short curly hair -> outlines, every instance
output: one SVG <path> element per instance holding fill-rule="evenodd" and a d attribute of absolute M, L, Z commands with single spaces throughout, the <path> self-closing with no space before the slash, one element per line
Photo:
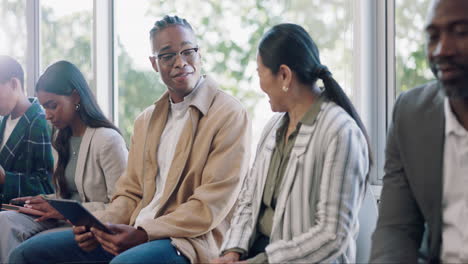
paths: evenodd
<path fill-rule="evenodd" d="M 193 32 L 193 29 L 186 19 L 181 18 L 177 16 L 173 16 L 165 15 L 162 20 L 159 20 L 155 22 L 153 27 L 150 31 L 150 39 L 153 39 L 156 34 L 161 30 L 169 26 L 175 25 L 179 25 L 185 27 L 189 29 Z"/>

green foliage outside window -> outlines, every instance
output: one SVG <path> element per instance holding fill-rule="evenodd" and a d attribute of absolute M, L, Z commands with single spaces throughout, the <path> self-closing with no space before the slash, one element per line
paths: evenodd
<path fill-rule="evenodd" d="M 0 55 L 8 55 L 13 57 L 19 61 L 23 66 L 26 64 L 26 50 L 27 46 L 26 35 L 26 21 L 25 17 L 26 11 L 26 0 L 0 0 Z M 27 75 L 25 72 L 25 84 L 27 81 Z"/>
<path fill-rule="evenodd" d="M 352 34 L 352 0 L 225 0 L 221 1 L 213 0 L 198 1 L 178 0 L 169 1 L 161 0 L 151 0 L 146 15 L 156 20 L 167 14 L 177 14 L 188 19 L 196 29 L 203 55 L 205 72 L 215 77 L 221 84 L 224 90 L 239 98 L 252 114 L 261 93 L 255 80 L 255 62 L 257 45 L 263 33 L 274 24 L 282 22 L 292 22 L 301 24 L 308 30 L 319 46 L 323 63 L 329 67 L 348 93 L 352 97 L 353 70 L 352 63 L 353 52 L 352 37 L 346 39 L 345 34 Z M 41 6 L 41 70 L 58 59 L 67 59 L 76 64 L 84 73 L 94 90 L 92 64 L 92 11 L 83 11 L 64 16 L 57 16 L 52 8 Z M 429 70 L 424 49 L 424 23 L 429 0 L 396 0 L 396 93 L 407 90 L 434 78 Z M 157 73 L 138 69 L 123 45 L 118 41 L 117 46 L 118 54 L 119 126 L 128 142 L 132 132 L 134 119 L 144 108 L 150 105 L 166 90 Z M 25 0 L 0 0 L 0 33 L 5 36 L 8 49 L 1 52 L 17 57 L 24 66 L 26 61 Z M 232 20 L 243 27 L 241 37 L 233 36 L 230 24 Z M 142 49 L 149 49 L 149 39 L 142 39 Z"/>
<path fill-rule="evenodd" d="M 435 78 L 429 68 L 426 57 L 424 27 L 426 21 L 426 15 L 430 0 L 397 0 L 395 9 L 396 37 L 395 41 L 396 57 L 396 94 L 410 89 L 425 83 Z"/>
<path fill-rule="evenodd" d="M 203 66 L 204 72 L 214 77 L 220 84 L 221 88 L 239 99 L 248 109 L 252 117 L 255 115 L 255 107 L 262 94 L 256 81 L 256 60 L 257 46 L 262 36 L 269 28 L 278 23 L 285 22 L 299 23 L 308 30 L 320 48 L 322 56 L 322 62 L 331 68 L 336 78 L 346 87 L 348 92 L 352 93 L 353 70 L 352 63 L 352 28 L 352 0 L 332 0 L 325 2 L 321 0 L 244 0 L 240 1 L 232 0 L 221 1 L 211 0 L 194 2 L 189 0 L 151 0 L 145 15 L 157 21 L 167 14 L 184 17 L 190 22 L 196 31 L 203 58 Z M 129 60 L 124 48 L 120 45 L 119 62 L 119 125 L 127 139 L 132 132 L 133 122 L 138 113 L 157 99 L 166 89 L 154 71 L 146 71 L 137 70 L 131 59 Z M 142 43 L 148 45 L 148 39 L 143 39 Z"/>
<path fill-rule="evenodd" d="M 92 10 L 86 11 L 75 12 L 69 15 L 63 16 L 58 16 L 53 8 L 45 5 L 41 6 L 41 25 L 40 29 L 41 35 L 40 55 L 41 73 L 50 65 L 59 60 L 67 60 L 75 64 L 84 75 L 93 91 L 95 92 L 94 77 L 92 65 L 93 14 Z"/>

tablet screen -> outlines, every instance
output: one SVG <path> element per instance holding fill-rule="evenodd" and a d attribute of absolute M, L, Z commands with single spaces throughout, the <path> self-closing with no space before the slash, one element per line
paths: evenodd
<path fill-rule="evenodd" d="M 72 200 L 52 199 L 46 199 L 49 203 L 52 206 L 64 216 L 68 220 L 75 226 L 85 226 L 89 228 L 93 227 L 103 231 L 110 234 L 114 233 L 110 230 L 96 218 L 85 208 L 78 202 Z"/>

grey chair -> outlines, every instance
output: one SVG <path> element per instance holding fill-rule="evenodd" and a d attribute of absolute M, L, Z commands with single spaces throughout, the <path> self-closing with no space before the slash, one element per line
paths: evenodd
<path fill-rule="evenodd" d="M 375 229 L 377 221 L 378 215 L 378 211 L 377 202 L 371 190 L 370 186 L 367 186 L 366 191 L 360 210 L 358 217 L 359 221 L 359 231 L 356 243 L 357 250 L 356 255 L 356 263 L 368 263 L 369 261 L 371 250 L 371 237 Z"/>

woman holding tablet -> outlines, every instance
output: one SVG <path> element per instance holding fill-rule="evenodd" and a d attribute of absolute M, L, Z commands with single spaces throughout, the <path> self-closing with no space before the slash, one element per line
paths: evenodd
<path fill-rule="evenodd" d="M 104 115 L 97 103 L 83 75 L 75 65 L 66 61 L 59 61 L 50 66 L 39 79 L 35 89 L 39 100 L 46 112 L 46 118 L 54 125 L 53 146 L 58 154 L 58 161 L 53 175 L 53 179 L 56 189 L 55 196 L 62 199 L 69 199 L 79 201 L 89 212 L 104 209 L 112 197 L 115 183 L 124 171 L 127 163 L 128 152 L 124 141 L 119 131 Z M 50 206 L 42 196 L 19 198 L 15 200 L 25 202 L 24 208 L 19 209 L 20 213 L 8 211 L 0 213 L 0 225 L 4 230 L 0 235 L 0 263 L 6 262 L 12 250 L 23 241 L 42 231 L 66 225 L 63 216 Z"/>

